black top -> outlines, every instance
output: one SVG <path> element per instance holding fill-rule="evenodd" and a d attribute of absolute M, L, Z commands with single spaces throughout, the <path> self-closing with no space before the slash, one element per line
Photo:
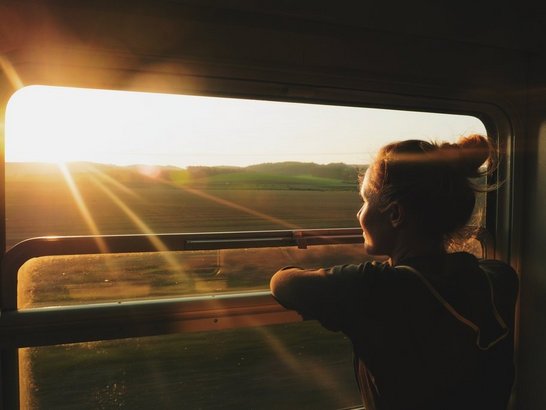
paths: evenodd
<path fill-rule="evenodd" d="M 355 370 L 364 402 L 368 408 L 381 410 L 472 409 L 505 409 L 514 379 L 513 348 L 514 311 L 518 288 L 518 277 L 509 265 L 496 261 L 480 261 L 466 252 L 407 259 L 395 268 L 383 263 L 335 266 L 319 276 L 305 273 L 292 275 L 293 280 L 286 282 L 286 287 L 291 287 L 288 299 L 285 292 L 273 292 L 282 304 L 298 311 L 306 318 L 318 319 L 327 329 L 344 332 L 352 342 L 355 354 Z"/>

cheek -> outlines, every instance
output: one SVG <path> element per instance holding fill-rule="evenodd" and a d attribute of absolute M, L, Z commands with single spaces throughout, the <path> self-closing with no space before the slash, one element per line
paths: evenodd
<path fill-rule="evenodd" d="M 357 214 L 357 218 L 362 228 L 364 229 L 365 225 L 366 215 L 366 205 L 364 204 L 358 212 Z"/>
<path fill-rule="evenodd" d="M 361 226 L 363 230 L 363 234 L 367 249 L 371 252 L 375 252 L 375 247 L 381 242 L 382 232 L 382 228 L 380 217 L 377 213 L 375 209 L 368 209 L 361 214 L 360 221 Z"/>
<path fill-rule="evenodd" d="M 366 246 L 369 246 L 373 241 L 372 235 L 370 231 L 369 216 L 366 212 L 362 212 L 359 218 L 360 223 L 363 233 L 363 235 Z M 372 229 L 373 231 L 373 226 Z"/>

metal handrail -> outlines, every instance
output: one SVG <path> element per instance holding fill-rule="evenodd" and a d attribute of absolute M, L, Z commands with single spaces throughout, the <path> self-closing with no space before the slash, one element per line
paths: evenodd
<path fill-rule="evenodd" d="M 224 249 L 273 247 L 288 246 L 296 246 L 300 248 L 317 245 L 363 243 L 362 232 L 360 228 L 337 228 L 327 229 L 258 231 L 207 233 L 136 235 L 76 236 L 48 237 L 33 238 L 20 242 L 7 251 L 2 261 L 2 275 L 0 279 L 0 308 L 3 313 L 17 310 L 17 287 L 19 270 L 23 264 L 32 258 L 43 256 L 96 254 L 107 253 L 111 254 L 124 253 L 156 252 L 161 250 L 176 251 Z M 158 240 L 162 249 L 158 249 Z"/>

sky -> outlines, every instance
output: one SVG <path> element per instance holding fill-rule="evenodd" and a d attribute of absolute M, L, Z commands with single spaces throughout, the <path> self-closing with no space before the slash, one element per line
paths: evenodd
<path fill-rule="evenodd" d="M 471 116 L 323 105 L 180 95 L 37 86 L 30 86 L 18 90 L 9 101 L 6 113 L 5 129 L 6 162 L 54 162 L 87 161 L 119 165 L 169 165 L 183 167 L 194 165 L 220 165 L 243 166 L 267 162 L 296 161 L 321 163 L 343 162 L 350 164 L 368 164 L 378 149 L 389 142 L 405 139 L 420 139 L 440 141 L 455 141 L 462 135 L 487 132 L 482 122 Z"/>

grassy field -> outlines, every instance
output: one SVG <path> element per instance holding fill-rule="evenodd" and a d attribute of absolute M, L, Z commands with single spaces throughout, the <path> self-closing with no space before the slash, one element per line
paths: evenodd
<path fill-rule="evenodd" d="M 352 370 L 352 356 L 349 342 L 339 333 L 327 332 L 314 322 L 307 322 L 302 324 L 156 337 L 38 348 L 25 350 L 22 355 L 29 367 L 28 408 L 53 409 L 152 409 L 332 409 L 348 407 L 360 401 Z"/>
<path fill-rule="evenodd" d="M 324 331 L 316 322 L 292 325 L 265 327 L 25 349 L 21 351 L 21 375 L 24 406 L 33 409 L 151 409 L 264 409 L 291 408 L 326 409 L 347 407 L 359 401 L 353 374 L 350 346 L 344 336 Z M 244 173 L 216 174 L 190 180 L 179 170 L 148 176 L 105 168 L 89 172 L 72 172 L 75 191 L 55 167 L 42 167 L 39 172 L 25 169 L 7 174 L 7 239 L 10 246 L 25 238 L 46 235 L 115 234 L 232 231 L 356 226 L 355 214 L 359 204 L 356 185 L 322 175 L 274 175 L 254 169 Z M 365 258 L 359 246 L 340 245 L 333 247 L 312 247 L 308 249 L 281 248 L 107 255 L 61 256 L 32 259 L 19 271 L 19 306 L 33 307 L 235 291 L 267 288 L 271 274 L 284 264 L 312 267 L 359 261 Z"/>
<path fill-rule="evenodd" d="M 321 177 L 309 175 L 299 175 L 295 176 L 285 175 L 279 175 L 256 172 L 235 172 L 237 173 L 221 174 L 212 176 L 202 180 L 198 180 L 194 181 L 193 185 L 202 186 L 227 187 L 234 186 L 238 189 L 281 189 L 285 190 L 289 189 L 302 190 L 347 190 L 351 188 L 351 184 L 337 179 Z"/>
<path fill-rule="evenodd" d="M 188 184 L 187 180 L 177 182 L 176 173 L 172 172 L 163 177 L 153 178 L 130 174 L 115 179 L 105 170 L 75 173 L 73 177 L 78 193 L 72 192 L 61 173 L 53 167 L 39 173 L 19 173 L 6 180 L 7 241 L 9 246 L 29 237 L 48 235 L 117 234 L 152 232 L 160 233 L 258 230 L 303 228 L 346 227 L 356 226 L 355 212 L 359 207 L 356 180 L 354 184 L 313 176 L 278 176 L 280 183 L 272 184 L 272 175 L 267 175 L 268 183 L 263 179 L 253 179 L 251 186 L 247 183 L 257 174 L 248 172 L 242 181 L 238 173 L 212 176 L 206 179 L 211 183 L 205 186 Z M 75 196 L 80 196 L 83 206 L 78 206 Z M 224 178 L 221 184 L 213 183 L 215 178 Z M 92 222 L 84 218 L 85 213 L 91 216 Z"/>

